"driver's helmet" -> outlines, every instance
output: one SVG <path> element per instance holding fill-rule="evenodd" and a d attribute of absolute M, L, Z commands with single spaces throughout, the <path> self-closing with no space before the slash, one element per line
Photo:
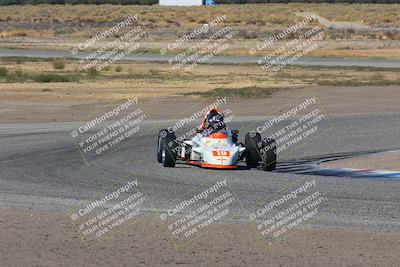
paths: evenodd
<path fill-rule="evenodd" d="M 222 128 L 225 127 L 223 114 L 215 110 L 212 110 L 207 116 L 205 123 L 205 129 L 210 129 L 217 130 Z"/>

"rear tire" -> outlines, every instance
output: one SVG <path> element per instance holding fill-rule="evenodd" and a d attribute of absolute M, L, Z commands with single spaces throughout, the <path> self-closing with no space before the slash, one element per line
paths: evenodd
<path fill-rule="evenodd" d="M 276 169 L 276 157 L 277 159 L 276 152 L 276 144 L 275 140 L 271 138 L 271 139 L 263 141 L 265 142 L 265 146 L 263 147 L 262 162 L 262 169 L 265 171 L 272 171 Z"/>
<path fill-rule="evenodd" d="M 245 137 L 245 142 L 246 154 L 245 158 L 246 164 L 248 167 L 253 168 L 258 166 L 261 159 L 260 149 L 259 149 L 258 145 L 261 140 L 261 135 L 258 133 L 253 132 L 255 136 L 251 136 L 248 132 Z"/>

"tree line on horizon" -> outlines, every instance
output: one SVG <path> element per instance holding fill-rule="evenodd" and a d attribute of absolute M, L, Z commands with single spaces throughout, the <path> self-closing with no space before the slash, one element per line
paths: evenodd
<path fill-rule="evenodd" d="M 40 4 L 100 4 L 133 5 L 151 5 L 158 4 L 160 0 L 0 0 L 0 5 L 22 5 L 29 4 L 33 5 Z M 300 3 L 348 3 L 350 4 L 355 3 L 368 3 L 385 4 L 389 4 L 400 3 L 400 0 L 215 0 L 215 4 L 236 4 L 259 3 L 289 3 L 293 2 Z"/>

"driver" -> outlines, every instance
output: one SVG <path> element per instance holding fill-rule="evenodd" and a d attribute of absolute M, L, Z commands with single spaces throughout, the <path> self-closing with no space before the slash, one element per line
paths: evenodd
<path fill-rule="evenodd" d="M 213 133 L 222 132 L 226 130 L 226 124 L 224 123 L 224 119 L 223 114 L 218 111 L 217 109 L 213 108 L 208 113 L 199 128 L 199 130 L 202 130 L 202 135 L 206 136 Z"/>

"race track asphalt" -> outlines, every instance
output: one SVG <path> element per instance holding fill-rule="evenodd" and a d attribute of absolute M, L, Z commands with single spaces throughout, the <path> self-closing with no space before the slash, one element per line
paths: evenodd
<path fill-rule="evenodd" d="M 250 209 L 257 202 L 283 189 L 294 182 L 301 182 L 305 178 L 314 179 L 329 198 L 330 207 L 325 207 L 320 209 L 321 219 L 317 225 L 358 229 L 365 228 L 375 230 L 400 230 L 400 180 L 379 179 L 358 179 L 343 177 L 304 176 L 278 171 L 271 173 L 259 170 L 243 168 L 231 171 L 213 170 L 178 164 L 176 168 L 164 168 L 157 162 L 155 157 L 157 130 L 168 124 L 164 121 L 147 121 L 142 127 L 148 130 L 147 134 L 124 146 L 115 152 L 89 166 L 83 160 L 67 131 L 68 123 L 0 124 L 0 197 L 2 205 L 16 206 L 21 205 L 45 209 L 66 210 L 81 200 L 90 198 L 95 193 L 104 190 L 120 178 L 133 173 L 139 180 L 153 205 L 147 207 L 149 214 L 155 216 L 173 200 L 179 196 L 196 189 L 203 183 L 226 179 L 245 209 Z M 278 165 L 300 159 L 320 157 L 350 152 L 400 149 L 400 113 L 378 114 L 334 115 L 330 117 L 333 128 L 327 132 L 279 158 Z M 241 122 L 232 122 L 231 127 L 240 129 L 244 122 L 263 121 L 261 117 L 240 117 Z M 238 222 L 247 220 L 244 216 L 237 219 Z"/>

